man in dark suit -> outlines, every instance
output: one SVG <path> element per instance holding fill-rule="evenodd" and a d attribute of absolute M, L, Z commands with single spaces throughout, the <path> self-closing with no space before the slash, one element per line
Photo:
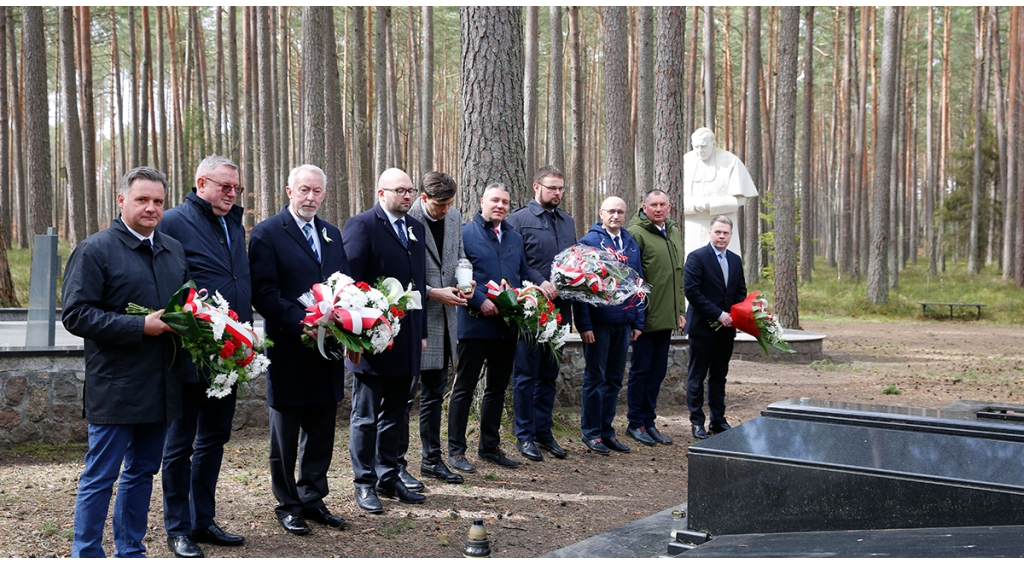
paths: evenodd
<path fill-rule="evenodd" d="M 478 453 L 480 457 L 507 468 L 516 468 L 519 463 L 507 457 L 499 447 L 500 439 L 499 431 L 505 397 L 516 352 L 517 336 L 503 320 L 497 307 L 487 295 L 486 283 L 493 281 L 500 284 L 503 280 L 517 289 L 530 277 L 522 237 L 504 221 L 510 206 L 510 194 L 505 184 L 495 183 L 486 187 L 481 196 L 479 212 L 461 228 L 466 256 L 473 266 L 473 275 L 477 285 L 467 307 L 459 307 L 457 372 L 449 404 L 448 433 L 449 464 L 458 471 L 474 474 L 475 468 L 465 457 L 467 449 L 466 431 L 471 404 L 483 366 L 487 364 L 487 380 L 479 414 L 480 430 Z M 471 315 L 470 310 L 478 312 L 479 316 Z"/>
<path fill-rule="evenodd" d="M 409 490 L 400 477 L 398 457 L 400 439 L 403 429 L 408 436 L 408 399 L 413 378 L 420 373 L 422 351 L 427 345 L 427 318 L 423 310 L 410 310 L 401 322 L 400 330 L 391 348 L 378 354 L 363 354 L 359 362 L 346 361 L 346 366 L 354 372 L 349 447 L 354 476 L 356 504 L 368 513 L 381 513 L 383 509 L 377 494 L 406 503 L 423 503 L 425 496 Z M 378 204 L 371 209 L 348 219 L 343 236 L 353 279 L 373 285 L 380 278 L 394 277 L 404 288 L 410 287 L 422 295 L 426 288 L 426 232 L 423 223 L 407 215 L 416 193 L 410 178 L 404 171 L 394 168 L 383 171 L 377 182 Z"/>
<path fill-rule="evenodd" d="M 290 203 L 281 213 L 258 224 L 251 232 L 249 250 L 253 306 L 265 318 L 265 333 L 275 343 L 269 350 L 270 365 L 267 377 L 267 398 L 270 416 L 270 458 L 272 490 L 279 503 L 275 512 L 286 532 L 301 535 L 309 533 L 310 529 L 304 517 L 328 526 L 342 528 L 345 520 L 330 513 L 322 500 L 328 493 L 327 473 L 333 453 L 337 406 L 344 396 L 344 365 L 339 361 L 325 359 L 315 348 L 305 346 L 301 341 L 305 311 L 298 298 L 335 272 L 350 274 L 349 264 L 339 229 L 316 215 L 326 193 L 327 177 L 321 169 L 312 165 L 301 165 L 290 172 L 286 190 Z M 297 482 L 294 472 L 301 438 L 302 452 Z"/>
<path fill-rule="evenodd" d="M 162 477 L 164 497 L 164 522 L 170 548 L 176 557 L 202 557 L 203 553 L 197 542 L 233 547 L 244 543 L 244 536 L 224 532 L 215 521 L 215 492 L 225 445 L 230 437 L 237 393 L 237 386 L 224 398 L 207 397 L 209 374 L 197 371 L 191 360 L 187 359 L 182 387 L 183 416 L 169 424 L 163 460 Z M 253 322 L 249 265 L 245 245 L 245 229 L 242 224 L 243 208 L 236 203 L 242 192 L 237 165 L 222 155 L 210 155 L 200 163 L 195 174 L 195 187 L 181 204 L 168 211 L 158 229 L 182 242 L 195 284 L 213 294 L 218 291 L 229 303 L 241 322 Z"/>
<path fill-rule="evenodd" d="M 687 385 L 687 399 L 693 436 L 701 440 L 708 437 L 703 409 L 705 378 L 707 383 L 711 433 L 721 433 L 731 428 L 725 417 L 725 397 L 726 379 L 736 334 L 730 314 L 731 307 L 745 299 L 747 293 L 741 257 L 727 249 L 733 233 L 733 221 L 725 216 L 719 216 L 712 220 L 709 232 L 710 244 L 690 252 L 685 263 L 684 276 L 684 289 L 686 298 L 689 303 L 686 315 L 686 329 L 689 335 L 690 346 Z M 717 331 L 711 326 L 715 321 L 723 325 Z"/>
<path fill-rule="evenodd" d="M 426 239 L 426 302 L 424 306 L 428 321 L 427 346 L 422 356 L 420 377 L 413 379 L 408 405 L 411 410 L 417 387 L 421 385 L 419 405 L 420 435 L 422 448 L 421 471 L 423 475 L 454 484 L 463 483 L 463 476 L 451 471 L 442 461 L 440 439 L 443 398 L 448 379 L 448 372 L 456 357 L 457 331 L 457 306 L 466 306 L 466 297 L 456 289 L 455 271 L 459 260 L 465 256 L 463 249 L 461 213 L 453 205 L 457 191 L 457 184 L 449 175 L 438 172 L 428 172 L 422 177 L 420 197 L 415 200 L 408 214 L 426 225 L 429 233 Z M 400 476 L 404 484 L 411 490 L 418 485 L 420 490 L 424 486 L 409 475 L 405 458 L 409 443 L 409 434 L 407 428 L 401 437 L 399 460 Z"/>

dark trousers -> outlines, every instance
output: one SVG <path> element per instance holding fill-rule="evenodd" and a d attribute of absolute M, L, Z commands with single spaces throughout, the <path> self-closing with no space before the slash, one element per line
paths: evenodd
<path fill-rule="evenodd" d="M 448 445 L 449 455 L 465 454 L 467 449 L 466 430 L 473 397 L 485 360 L 487 365 L 487 375 L 480 415 L 480 437 L 478 452 L 493 452 L 497 450 L 500 442 L 499 432 L 506 391 L 509 383 L 516 351 L 516 341 L 500 339 L 462 339 L 457 346 L 457 371 L 449 404 L 448 431 Z"/>
<path fill-rule="evenodd" d="M 355 486 L 366 486 L 389 485 L 398 481 L 398 458 L 400 441 L 403 434 L 408 442 L 408 427 L 407 404 L 413 376 L 387 376 L 371 375 L 357 372 L 353 374 L 352 406 L 350 420 L 350 440 L 349 447 Z"/>
<path fill-rule="evenodd" d="M 163 457 L 162 473 L 165 530 L 170 537 L 190 534 L 191 530 L 204 529 L 215 524 L 215 492 L 222 461 L 224 446 L 230 438 L 235 409 L 237 388 L 224 398 L 207 398 L 205 383 L 184 383 L 182 387 L 182 417 L 172 421 L 168 427 Z"/>
<path fill-rule="evenodd" d="M 118 484 L 113 513 L 113 537 L 116 557 L 131 558 L 145 557 L 146 549 L 142 542 L 147 532 L 148 516 L 154 475 L 159 471 L 167 424 L 162 421 L 157 423 L 133 424 L 88 424 L 88 450 L 85 456 L 85 464 L 78 485 L 74 514 L 74 533 L 71 556 L 75 558 L 102 558 L 106 556 L 101 543 L 114 483 Z"/>
<path fill-rule="evenodd" d="M 725 401 L 726 379 L 736 337 L 727 333 L 720 336 L 706 337 L 690 337 L 690 345 L 687 384 L 687 403 L 690 413 L 690 420 L 693 425 L 705 425 L 705 415 L 703 411 L 705 377 L 707 381 L 708 403 L 710 414 L 710 426 L 716 427 L 726 422 L 725 413 Z"/>
<path fill-rule="evenodd" d="M 619 393 L 621 390 L 632 327 L 624 324 L 598 324 L 593 327 L 594 344 L 583 344 L 585 367 L 582 388 L 581 419 L 581 432 L 585 439 L 616 437 L 613 425 Z"/>
<path fill-rule="evenodd" d="M 517 439 L 525 441 L 550 441 L 553 437 L 551 431 L 553 425 L 552 414 L 556 392 L 556 383 L 559 370 L 557 359 L 545 346 L 531 345 L 524 341 L 520 341 L 517 348 L 513 377 L 514 431 Z M 556 354 L 561 354 L 560 348 Z"/>
<path fill-rule="evenodd" d="M 443 369 L 423 370 L 418 377 L 413 377 L 407 404 L 406 416 L 403 420 L 404 430 L 400 436 L 398 464 L 404 466 L 408 465 L 406 458 L 410 441 L 409 436 L 409 419 L 417 390 L 420 386 L 419 404 L 420 436 L 422 448 L 422 464 L 431 465 L 441 462 L 441 450 L 440 439 L 443 398 L 448 379 L 447 359 Z"/>
<path fill-rule="evenodd" d="M 629 428 L 650 427 L 655 425 L 657 400 L 667 369 L 667 359 L 671 335 L 671 329 L 662 331 L 644 332 L 634 341 L 630 372 L 628 381 L 627 398 L 628 409 L 627 414 Z"/>
<path fill-rule="evenodd" d="M 327 474 L 333 454 L 337 407 L 337 403 L 269 408 L 270 440 L 270 465 L 272 490 L 279 503 L 275 510 L 278 518 L 297 513 L 304 509 L 317 509 L 325 505 L 322 500 L 328 493 Z M 296 461 L 299 467 L 298 480 L 295 475 Z M 301 443 L 301 459 L 298 453 Z"/>

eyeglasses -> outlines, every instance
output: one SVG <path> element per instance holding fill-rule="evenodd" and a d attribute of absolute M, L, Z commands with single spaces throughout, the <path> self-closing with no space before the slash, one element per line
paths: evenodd
<path fill-rule="evenodd" d="M 555 192 L 562 192 L 566 191 L 564 186 L 554 187 L 545 185 L 538 182 L 536 184 L 541 187 Z"/>
<path fill-rule="evenodd" d="M 396 194 L 401 197 L 403 197 L 415 194 L 419 191 L 413 188 L 400 188 L 396 189 L 390 188 L 382 188 L 383 190 L 392 192 Z"/>
<path fill-rule="evenodd" d="M 228 194 L 233 190 L 239 195 L 243 193 L 245 189 L 242 185 L 233 185 L 220 182 L 205 176 L 201 178 L 203 178 L 207 181 L 212 182 L 219 185 L 223 193 Z"/>
<path fill-rule="evenodd" d="M 612 216 L 617 215 L 622 216 L 626 215 L 626 210 L 618 209 L 613 209 L 611 210 L 607 209 L 600 210 Z"/>

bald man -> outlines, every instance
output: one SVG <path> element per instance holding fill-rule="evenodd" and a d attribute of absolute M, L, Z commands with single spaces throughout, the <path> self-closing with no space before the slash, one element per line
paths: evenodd
<path fill-rule="evenodd" d="M 426 497 L 409 489 L 403 479 L 398 457 L 403 432 L 408 433 L 408 399 L 413 378 L 420 374 L 422 352 L 427 343 L 427 318 L 424 310 L 410 310 L 402 321 L 400 330 L 389 350 L 376 354 L 367 351 L 359 358 L 346 360 L 346 367 L 353 372 L 352 400 L 349 449 L 353 467 L 356 504 L 367 513 L 380 513 L 384 510 L 377 494 L 403 503 L 422 504 Z M 352 279 L 373 285 L 381 278 L 393 277 L 405 288 L 412 285 L 413 290 L 421 293 L 421 302 L 425 301 L 426 279 L 426 230 L 422 223 L 408 214 L 417 192 L 409 176 L 401 170 L 393 168 L 383 172 L 378 180 L 376 191 L 378 202 L 373 208 L 349 219 L 342 233 L 342 239 L 348 256 Z"/>
<path fill-rule="evenodd" d="M 611 451 L 629 452 L 630 448 L 617 441 L 612 425 L 624 375 L 626 358 L 630 342 L 635 341 L 644 329 L 644 310 L 628 301 L 620 305 L 596 306 L 574 302 L 575 324 L 582 338 L 586 365 L 582 390 L 581 430 L 584 444 L 590 451 L 603 455 L 609 455 Z M 626 258 L 628 265 L 642 277 L 640 249 L 633 237 L 622 227 L 627 211 L 625 201 L 615 196 L 606 199 L 598 210 L 600 218 L 578 242 L 583 245 L 612 250 Z"/>

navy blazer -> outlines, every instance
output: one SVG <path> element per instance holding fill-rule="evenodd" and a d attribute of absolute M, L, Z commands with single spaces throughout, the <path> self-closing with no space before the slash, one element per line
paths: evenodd
<path fill-rule="evenodd" d="M 728 311 L 732 305 L 742 302 L 746 298 L 747 292 L 741 259 L 739 255 L 727 250 L 726 255 L 729 265 L 729 280 L 727 286 L 724 281 L 720 264 L 713 246 L 710 243 L 691 252 L 687 257 L 684 268 L 684 291 L 688 304 L 685 330 L 690 336 L 711 337 L 718 335 L 735 338 L 736 328 L 723 327 L 717 331 L 711 327 L 711 323 L 717 321 L 723 312 Z"/>
<path fill-rule="evenodd" d="M 349 264 L 339 228 L 315 216 L 316 236 L 320 239 L 322 263 L 318 261 L 287 206 L 278 215 L 268 218 L 253 228 L 250 235 L 249 254 L 253 307 L 265 318 L 265 333 L 274 343 L 267 354 L 271 362 L 268 372 L 267 402 L 271 407 L 288 407 L 334 403 L 344 399 L 344 366 L 342 362 L 326 360 L 316 349 L 301 344 L 302 320 L 307 313 L 297 299 L 311 289 L 313 284 L 324 282 L 334 272 L 350 273 Z"/>
<path fill-rule="evenodd" d="M 426 305 L 426 230 L 420 221 L 407 214 L 404 218 L 407 227 L 415 236 L 410 238 L 408 249 L 403 246 L 381 205 L 377 203 L 373 208 L 351 218 L 346 223 L 342 237 L 348 254 L 352 278 L 374 286 L 379 279 L 390 277 L 397 279 L 405 289 L 411 282 L 414 290 L 420 292 L 422 305 Z M 414 376 L 420 373 L 422 349 L 422 341 L 427 335 L 427 317 L 423 309 L 409 311 L 401 322 L 400 329 L 391 349 L 378 354 L 363 354 L 359 366 L 352 365 L 350 361 L 345 361 L 347 368 L 360 373 L 387 376 Z"/>
<path fill-rule="evenodd" d="M 499 243 L 491 222 L 486 221 L 478 211 L 473 219 L 462 226 L 463 247 L 467 258 L 473 265 L 473 273 L 477 286 L 472 298 L 468 300 L 468 307 L 459 306 L 458 339 L 517 339 L 516 335 L 499 315 L 486 317 L 479 313 L 479 308 L 486 299 L 486 285 L 490 280 L 499 283 L 505 278 L 512 287 L 520 288 L 528 279 L 539 285 L 544 279 L 531 278 L 531 271 L 527 263 L 522 236 L 503 221 L 501 225 L 502 239 Z M 470 308 L 476 313 L 470 316 Z"/>

